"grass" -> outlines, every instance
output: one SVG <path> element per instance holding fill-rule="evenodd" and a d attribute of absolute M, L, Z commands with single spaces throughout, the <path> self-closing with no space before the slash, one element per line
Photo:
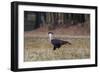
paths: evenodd
<path fill-rule="evenodd" d="M 72 44 L 73 45 L 64 44 L 66 45 L 61 46 L 61 48 L 55 50 L 54 52 L 53 47 L 53 46 L 49 41 L 47 37 L 24 37 L 24 60 L 25 62 L 30 61 L 30 62 L 33 61 L 40 61 L 55 60 L 61 60 L 68 59 L 66 60 L 73 59 L 85 59 L 90 58 L 90 39 L 88 38 L 75 38 L 59 37 L 59 39 L 66 40 L 70 41 Z"/>

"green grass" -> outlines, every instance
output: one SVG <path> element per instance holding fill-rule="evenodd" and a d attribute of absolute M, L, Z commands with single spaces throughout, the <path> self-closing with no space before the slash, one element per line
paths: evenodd
<path fill-rule="evenodd" d="M 72 59 L 85 59 L 90 58 L 90 39 L 88 38 L 65 38 L 67 37 L 62 38 L 58 37 L 63 40 L 67 40 L 71 42 L 73 44 L 71 45 L 66 44 L 62 46 L 61 47 L 61 48 L 57 49 L 54 51 L 53 49 L 53 45 L 49 42 L 48 38 L 40 37 L 25 37 L 24 40 L 25 40 L 24 43 L 24 61 L 40 61 L 55 60 L 60 60 L 69 59 L 67 60 Z"/>

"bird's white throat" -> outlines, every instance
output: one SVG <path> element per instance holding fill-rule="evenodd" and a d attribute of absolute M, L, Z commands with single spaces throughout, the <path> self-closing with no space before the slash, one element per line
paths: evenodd
<path fill-rule="evenodd" d="M 53 37 L 52 38 L 52 34 L 49 34 L 49 40 L 51 41 Z"/>

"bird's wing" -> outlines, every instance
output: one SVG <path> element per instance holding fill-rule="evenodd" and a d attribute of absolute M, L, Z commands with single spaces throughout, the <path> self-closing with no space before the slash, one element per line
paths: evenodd
<path fill-rule="evenodd" d="M 52 43 L 57 44 L 62 44 L 66 41 L 64 41 L 57 39 L 52 39 Z"/>
<path fill-rule="evenodd" d="M 65 41 L 57 39 L 53 39 L 52 42 L 52 43 L 57 44 L 61 44 L 62 45 L 68 43 L 69 45 L 69 42 L 67 41 Z"/>

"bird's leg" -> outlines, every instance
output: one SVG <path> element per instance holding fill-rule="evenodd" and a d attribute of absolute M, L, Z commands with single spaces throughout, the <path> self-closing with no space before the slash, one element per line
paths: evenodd
<path fill-rule="evenodd" d="M 56 50 L 56 47 L 54 46 L 53 50 Z"/>

